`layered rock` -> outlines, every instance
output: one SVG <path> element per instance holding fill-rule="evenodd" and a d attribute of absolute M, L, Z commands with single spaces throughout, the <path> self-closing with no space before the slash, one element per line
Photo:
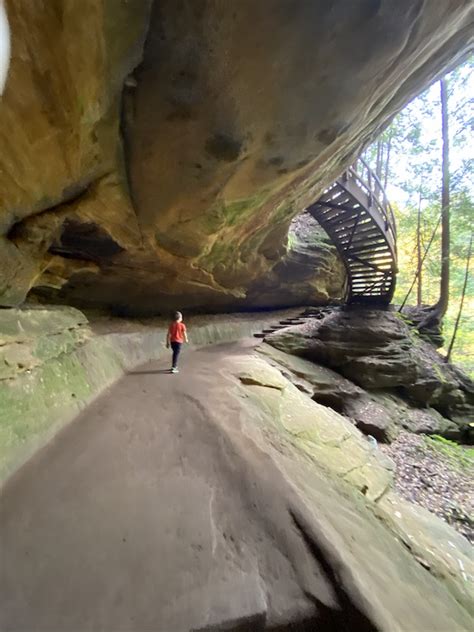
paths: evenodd
<path fill-rule="evenodd" d="M 468 437 L 469 431 L 468 425 L 474 418 L 474 386 L 471 380 L 455 367 L 446 363 L 430 344 L 422 340 L 415 329 L 411 328 L 398 312 L 362 309 L 336 309 L 321 320 L 313 320 L 306 324 L 288 328 L 268 336 L 267 341 L 279 350 L 322 364 L 331 369 L 330 379 L 325 375 L 325 384 L 321 388 L 321 372 L 329 371 L 320 367 L 316 370 L 307 367 L 303 373 L 314 388 L 313 396 L 316 400 L 329 405 L 353 419 L 362 430 L 383 440 L 389 440 L 399 425 L 415 432 L 443 434 L 453 438 Z M 286 363 L 294 373 L 295 368 L 287 358 Z M 301 373 L 301 367 L 296 367 L 296 373 Z"/>
<path fill-rule="evenodd" d="M 275 269 L 285 253 L 289 221 L 320 193 L 403 105 L 460 55 L 469 44 L 470 2 L 466 0 L 443 2 L 360 0 L 354 3 L 316 1 L 255 3 L 250 0 L 234 3 L 171 1 L 158 2 L 87 0 L 80 2 L 10 0 L 6 3 L 12 34 L 12 62 L 0 109 L 0 185 L 3 193 L 0 211 L 0 300 L 3 305 L 18 305 L 32 288 L 50 298 L 154 313 L 179 303 L 185 307 L 231 307 L 276 304 L 272 289 L 281 274 L 294 273 L 294 257 Z M 304 290 L 288 294 L 288 304 L 310 294 L 316 300 L 340 296 L 344 278 L 328 275 L 325 256 Z"/>

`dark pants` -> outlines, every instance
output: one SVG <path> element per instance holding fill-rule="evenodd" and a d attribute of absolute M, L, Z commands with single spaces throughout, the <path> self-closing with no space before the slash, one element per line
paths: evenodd
<path fill-rule="evenodd" d="M 173 341 L 171 343 L 172 353 L 173 351 L 172 358 L 172 368 L 176 368 L 182 345 L 182 343 Z"/>

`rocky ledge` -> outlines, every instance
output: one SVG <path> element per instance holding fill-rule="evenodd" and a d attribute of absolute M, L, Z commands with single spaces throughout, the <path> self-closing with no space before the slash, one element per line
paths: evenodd
<path fill-rule="evenodd" d="M 321 312 L 321 320 L 316 319 L 274 333 L 266 338 L 270 346 L 264 351 L 277 361 L 281 361 L 315 400 L 329 406 L 351 419 L 364 432 L 386 442 L 395 438 L 401 428 L 417 433 L 437 434 L 453 439 L 472 442 L 470 423 L 474 421 L 474 385 L 471 379 L 446 361 L 429 343 L 425 342 L 403 316 L 393 311 L 343 308 L 336 308 L 331 313 Z"/>

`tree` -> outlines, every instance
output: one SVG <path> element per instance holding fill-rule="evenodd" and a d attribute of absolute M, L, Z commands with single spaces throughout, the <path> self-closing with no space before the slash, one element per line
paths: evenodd
<path fill-rule="evenodd" d="M 441 206 L 441 268 L 440 291 L 439 299 L 434 309 L 437 318 L 441 319 L 446 313 L 449 302 L 449 283 L 450 261 L 450 182 L 449 159 L 449 132 L 448 91 L 448 82 L 445 76 L 440 81 L 441 110 L 442 122 L 442 183 Z"/>
<path fill-rule="evenodd" d="M 473 144 L 474 128 L 474 54 L 449 74 L 441 105 L 441 87 L 438 81 L 409 104 L 365 151 L 363 157 L 380 176 L 395 213 L 397 222 L 398 272 L 395 299 L 399 305 L 422 304 L 424 315 L 433 315 L 442 298 L 448 297 L 447 309 L 442 320 L 447 350 L 456 327 L 455 342 L 449 355 L 474 377 L 474 276 L 472 272 L 473 251 L 470 257 L 470 273 L 464 290 L 465 274 L 470 238 L 474 216 L 474 185 L 472 179 L 474 164 Z M 441 217 L 448 220 L 448 239 L 442 237 Z M 461 299 L 463 303 L 461 320 L 456 322 Z M 442 120 L 450 117 L 442 130 Z M 448 276 L 446 280 L 446 265 L 449 264 Z M 443 144 L 443 137 L 449 141 Z"/>
<path fill-rule="evenodd" d="M 466 263 L 466 266 L 464 280 L 461 296 L 458 313 L 456 319 L 450 343 L 447 352 L 446 358 L 446 362 L 449 362 L 454 345 L 459 326 L 461 320 L 465 297 L 468 283 L 470 262 L 472 253 L 472 246 L 473 242 L 474 232 L 471 233 Z"/>
<path fill-rule="evenodd" d="M 444 76 L 440 81 L 441 125 L 442 151 L 441 206 L 441 267 L 439 297 L 437 302 L 418 326 L 419 330 L 428 329 L 437 326 L 441 322 L 447 311 L 449 303 L 449 292 L 450 288 L 449 284 L 450 268 L 450 179 L 449 156 L 449 121 L 448 98 L 448 80 Z"/>
<path fill-rule="evenodd" d="M 418 199 L 417 220 L 416 241 L 417 263 L 416 269 L 417 281 L 417 306 L 421 308 L 422 302 L 422 270 L 423 264 L 422 247 L 421 224 L 421 216 L 422 194 L 422 182 L 420 178 L 419 195 Z"/>

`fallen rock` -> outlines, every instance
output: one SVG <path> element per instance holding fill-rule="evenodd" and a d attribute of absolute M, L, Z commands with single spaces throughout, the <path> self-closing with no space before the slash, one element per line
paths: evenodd
<path fill-rule="evenodd" d="M 377 441 L 384 442 L 389 442 L 393 440 L 398 433 L 395 421 L 385 406 L 367 396 L 349 400 L 345 406 L 344 413 L 352 419 L 359 430 L 365 434 L 373 436 Z"/>

